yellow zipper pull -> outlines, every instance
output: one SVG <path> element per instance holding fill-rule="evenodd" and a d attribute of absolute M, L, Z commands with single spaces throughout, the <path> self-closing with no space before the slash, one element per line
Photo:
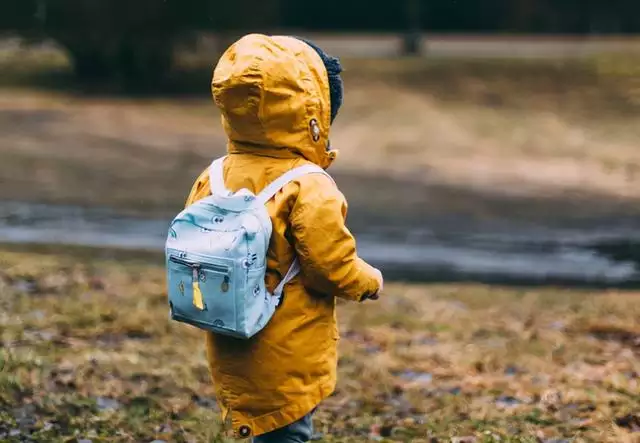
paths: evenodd
<path fill-rule="evenodd" d="M 199 309 L 204 311 L 203 297 L 199 285 L 199 274 L 198 269 L 194 267 L 193 270 L 193 281 L 192 285 L 193 293 L 193 305 Z"/>

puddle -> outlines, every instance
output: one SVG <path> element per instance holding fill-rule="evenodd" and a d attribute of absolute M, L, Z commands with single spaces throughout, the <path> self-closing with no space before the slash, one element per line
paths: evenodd
<path fill-rule="evenodd" d="M 515 408 L 527 403 L 527 401 L 511 396 L 499 396 L 495 401 L 496 406 L 503 409 L 508 409 Z"/>
<path fill-rule="evenodd" d="M 530 227 L 514 227 L 510 230 L 490 231 L 486 227 L 465 226 L 464 231 L 451 226 L 449 234 L 439 231 L 437 235 L 430 231 L 427 226 L 416 226 L 406 230 L 402 236 L 387 237 L 388 226 L 371 226 L 355 231 L 360 253 L 364 258 L 381 268 L 389 278 L 420 281 L 474 280 L 478 281 L 533 284 L 538 283 L 640 286 L 640 237 L 638 229 L 619 230 L 585 229 L 534 229 Z M 169 220 L 128 217 L 107 210 L 76 207 L 14 202 L 0 202 L 0 242 L 11 243 L 64 244 L 141 250 L 162 251 L 168 226 Z"/>
<path fill-rule="evenodd" d="M 96 397 L 96 407 L 101 411 L 110 410 L 114 411 L 120 409 L 122 406 L 120 402 L 114 399 L 103 397 Z"/>
<path fill-rule="evenodd" d="M 508 376 L 513 376 L 517 375 L 521 372 L 517 367 L 513 366 L 507 366 L 504 371 L 504 374 Z"/>
<path fill-rule="evenodd" d="M 430 384 L 433 380 L 433 375 L 430 373 L 410 371 L 405 371 L 398 374 L 398 376 L 404 380 L 420 384 Z"/>

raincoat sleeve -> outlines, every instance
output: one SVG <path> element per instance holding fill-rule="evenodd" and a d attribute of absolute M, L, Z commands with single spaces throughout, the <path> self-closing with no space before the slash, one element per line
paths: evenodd
<path fill-rule="evenodd" d="M 375 269 L 357 256 L 355 239 L 345 224 L 347 205 L 345 198 L 328 177 L 320 175 L 310 175 L 301 180 L 299 192 L 291 212 L 291 224 L 295 250 L 301 265 L 304 284 L 309 288 L 318 292 L 351 300 L 359 301 L 380 291 Z"/>

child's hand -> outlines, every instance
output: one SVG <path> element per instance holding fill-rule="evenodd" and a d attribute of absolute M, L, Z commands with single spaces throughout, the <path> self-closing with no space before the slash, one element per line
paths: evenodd
<path fill-rule="evenodd" d="M 376 278 L 378 281 L 379 285 L 379 289 L 376 293 L 369 296 L 368 298 L 372 300 L 378 300 L 381 293 L 382 293 L 384 285 L 384 279 L 382 274 L 380 270 L 376 269 L 374 269 L 374 270 L 376 274 Z"/>

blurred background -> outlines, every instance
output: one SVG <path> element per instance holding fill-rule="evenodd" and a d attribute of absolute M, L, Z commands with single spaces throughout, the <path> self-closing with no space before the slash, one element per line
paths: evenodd
<path fill-rule="evenodd" d="M 283 0 L 238 2 L 155 0 L 4 0 L 0 23 L 0 125 L 2 129 L 0 179 L 2 241 L 101 243 L 117 246 L 161 248 L 167 220 L 181 208 L 194 177 L 215 157 L 225 152 L 225 138 L 209 94 L 210 75 L 219 55 L 233 40 L 250 31 L 308 36 L 345 63 L 346 102 L 332 132 L 332 144 L 343 152 L 333 171 L 351 202 L 351 226 L 361 240 L 362 254 L 401 278 L 446 280 L 459 278 L 625 284 L 636 280 L 640 165 L 638 112 L 640 108 L 640 10 L 634 1 L 457 0 L 345 1 L 328 0 L 319 5 Z"/>
<path fill-rule="evenodd" d="M 331 144 L 342 152 L 330 171 L 350 202 L 349 221 L 362 256 L 383 269 L 387 282 L 384 295 L 377 303 L 341 304 L 339 310 L 341 334 L 338 388 L 316 413 L 318 440 L 486 443 L 640 442 L 640 270 L 640 3 L 635 0 L 325 0 L 321 3 L 281 0 L 1 0 L 0 9 L 0 440 L 11 442 L 225 442 L 204 355 L 201 332 L 168 320 L 162 249 L 169 222 L 182 208 L 192 183 L 212 159 L 225 153 L 225 137 L 209 89 L 211 72 L 224 48 L 249 31 L 306 36 L 343 61 L 346 99 L 331 132 Z"/>

